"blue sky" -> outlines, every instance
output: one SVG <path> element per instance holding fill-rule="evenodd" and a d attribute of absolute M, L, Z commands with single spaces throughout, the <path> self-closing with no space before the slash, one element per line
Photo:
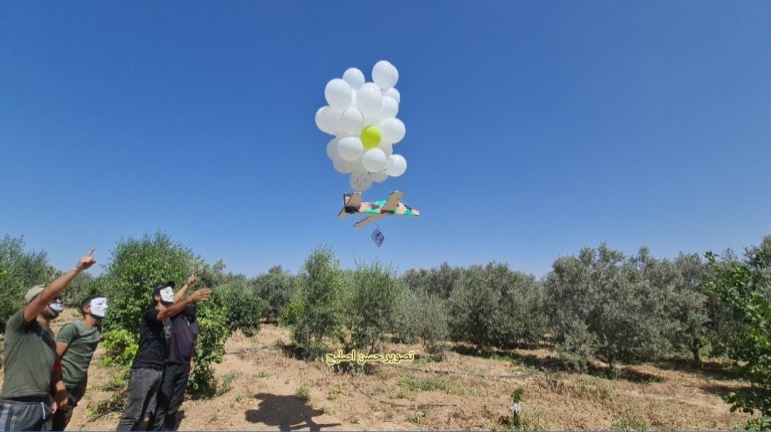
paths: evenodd
<path fill-rule="evenodd" d="M 163 231 L 210 262 L 223 258 L 230 271 L 254 276 L 277 264 L 296 273 L 312 250 L 323 245 L 332 248 L 345 267 L 377 259 L 398 269 L 502 262 L 541 278 L 557 258 L 603 242 L 630 255 L 646 244 L 657 258 L 672 258 L 679 252 L 742 250 L 771 232 L 771 1 L 563 1 L 321 2 L 317 1 L 145 2 L 0 2 L 0 235 L 23 236 L 29 250 L 45 250 L 55 266 L 65 270 L 93 246 L 100 264 L 106 263 L 118 240 Z M 317 128 L 313 116 L 325 103 L 325 84 L 351 67 L 361 68 L 369 82 L 375 62 L 387 59 L 399 70 L 400 114 L 407 133 L 397 149 L 409 163 L 405 174 L 375 185 L 363 196 L 382 200 L 392 189 L 405 190 L 404 201 L 422 212 L 419 219 L 383 218 L 378 223 L 386 242 L 378 249 L 369 237 L 374 227 L 352 229 L 353 218 L 337 219 L 349 178 L 334 170 L 325 150 L 330 137 Z"/>

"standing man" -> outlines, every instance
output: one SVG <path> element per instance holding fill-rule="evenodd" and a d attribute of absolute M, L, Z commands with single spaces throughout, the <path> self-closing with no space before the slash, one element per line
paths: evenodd
<path fill-rule="evenodd" d="M 100 324 L 108 308 L 107 299 L 99 296 L 90 296 L 83 300 L 80 305 L 82 319 L 65 324 L 58 333 L 56 340 L 56 353 L 62 364 L 62 375 L 66 393 L 66 402 L 63 406 L 59 406 L 53 417 L 53 431 L 63 431 L 70 421 L 74 408 L 84 395 L 86 390 L 88 379 L 88 369 L 95 350 L 100 340 Z"/>
<path fill-rule="evenodd" d="M 200 330 L 197 320 L 197 308 L 194 304 L 185 308 L 183 312 L 172 320 L 170 347 L 160 389 L 158 393 L 156 410 L 151 419 L 152 430 L 176 430 L 177 413 L 183 402 L 189 377 L 194 370 L 193 355 L 195 342 Z"/>
<path fill-rule="evenodd" d="M 60 365 L 56 360 L 56 345 L 53 332 L 49 329 L 49 323 L 64 307 L 57 300 L 62 292 L 79 273 L 91 267 L 95 262 L 92 249 L 85 257 L 81 258 L 75 267 L 46 286 L 35 286 L 28 291 L 25 297 L 27 305 L 8 320 L 6 324 L 5 353 L 5 372 L 2 389 L 0 393 L 0 430 L 48 430 L 51 426 L 51 418 L 56 409 L 56 402 L 52 402 L 50 395 L 55 388 L 51 385 L 55 375 L 60 375 Z M 61 401 L 62 392 L 58 391 L 56 399 Z"/>
<path fill-rule="evenodd" d="M 160 385 L 167 356 L 168 348 L 167 344 L 171 333 L 171 319 L 179 314 L 189 305 L 208 300 L 211 290 L 206 289 L 197 291 L 183 300 L 179 300 L 180 295 L 175 296 L 173 290 L 176 284 L 172 281 L 156 287 L 152 293 L 155 303 L 155 307 L 146 311 L 143 315 L 140 324 L 140 333 L 139 348 L 132 365 L 129 379 L 126 410 L 118 425 L 116 430 L 136 430 L 149 408 L 153 411 L 155 397 Z M 191 276 L 179 292 L 183 293 L 195 281 L 195 277 Z"/>

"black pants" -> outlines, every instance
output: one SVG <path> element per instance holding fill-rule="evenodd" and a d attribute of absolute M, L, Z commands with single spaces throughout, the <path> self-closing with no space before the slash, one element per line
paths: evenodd
<path fill-rule="evenodd" d="M 190 372 L 190 364 L 180 364 L 168 363 L 165 368 L 163 377 L 160 388 L 158 393 L 155 413 L 151 417 L 149 424 L 152 430 L 176 430 L 177 413 L 183 402 L 189 376 Z"/>
<path fill-rule="evenodd" d="M 127 393 L 127 402 L 125 412 L 116 429 L 120 431 L 125 430 L 137 430 L 147 411 L 152 412 L 156 399 L 156 395 L 161 382 L 162 371 L 151 369 L 140 369 L 131 369 Z"/>

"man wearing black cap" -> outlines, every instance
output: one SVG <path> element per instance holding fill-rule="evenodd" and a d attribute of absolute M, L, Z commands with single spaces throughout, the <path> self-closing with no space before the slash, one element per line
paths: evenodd
<path fill-rule="evenodd" d="M 192 359 L 195 342 L 200 330 L 197 320 L 197 309 L 195 305 L 190 305 L 179 315 L 172 319 L 171 336 L 168 355 L 160 389 L 157 398 L 156 412 L 151 416 L 150 424 L 153 430 L 176 430 L 176 415 L 183 402 L 189 376 L 195 367 Z"/>
<path fill-rule="evenodd" d="M 167 356 L 168 344 L 171 333 L 171 319 L 179 314 L 188 306 L 198 302 L 208 300 L 211 290 L 198 290 L 183 300 L 179 300 L 184 293 L 197 279 L 192 274 L 189 279 L 175 296 L 174 291 L 175 283 L 171 281 L 156 287 L 152 293 L 155 303 L 155 307 L 146 311 L 143 315 L 140 323 L 140 333 L 139 348 L 132 364 L 129 380 L 126 409 L 123 417 L 119 423 L 116 430 L 136 430 L 148 410 L 154 411 L 155 400 L 161 381 Z"/>
<path fill-rule="evenodd" d="M 91 267 L 95 262 L 92 249 L 89 254 L 82 258 L 73 269 L 65 273 L 45 287 L 37 286 L 30 289 L 25 296 L 27 303 L 24 309 L 9 318 L 6 324 L 5 353 L 5 372 L 2 389 L 0 393 L 0 431 L 19 430 L 50 430 L 52 414 L 56 411 L 56 402 L 52 402 L 50 395 L 55 388 L 51 385 L 56 381 L 61 381 L 61 365 L 56 361 L 55 340 L 48 323 L 64 309 L 61 300 L 57 301 L 61 293 L 79 273 Z M 56 400 L 61 399 L 58 393 Z"/>

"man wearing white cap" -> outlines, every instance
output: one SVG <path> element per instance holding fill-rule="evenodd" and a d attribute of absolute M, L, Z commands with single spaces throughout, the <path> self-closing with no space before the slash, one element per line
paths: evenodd
<path fill-rule="evenodd" d="M 157 393 L 160 386 L 167 356 L 168 346 L 171 330 L 171 318 L 181 313 L 189 305 L 208 300 L 211 290 L 207 289 L 198 290 L 183 300 L 179 299 L 189 287 L 197 281 L 193 274 L 175 296 L 174 291 L 175 283 L 171 281 L 156 287 L 152 293 L 155 303 L 155 307 L 144 312 L 140 322 L 140 337 L 138 350 L 131 367 L 127 395 L 127 401 L 124 415 L 119 422 L 116 430 L 136 430 L 147 412 L 153 412 Z"/>
<path fill-rule="evenodd" d="M 91 360 L 100 340 L 100 324 L 106 313 L 108 305 L 106 298 L 99 296 L 89 296 L 81 302 L 80 308 L 84 318 L 65 324 L 61 329 L 56 338 L 56 349 L 57 355 L 61 362 L 64 391 L 66 391 L 66 397 L 53 416 L 52 430 L 63 431 L 68 424 L 72 416 L 74 408 L 85 394 L 88 380 L 88 370 Z"/>
<path fill-rule="evenodd" d="M 51 401 L 52 385 L 55 375 L 61 376 L 60 366 L 56 359 L 56 346 L 53 333 L 48 325 L 63 309 L 62 301 L 57 301 L 61 293 L 79 273 L 91 267 L 95 262 L 92 249 L 85 257 L 81 258 L 75 267 L 58 278 L 45 287 L 37 286 L 30 289 L 25 296 L 27 304 L 23 310 L 16 313 L 6 322 L 5 355 L 5 371 L 2 389 L 0 393 L 0 431 L 17 430 L 50 430 L 52 414 L 56 411 L 56 403 Z"/>

